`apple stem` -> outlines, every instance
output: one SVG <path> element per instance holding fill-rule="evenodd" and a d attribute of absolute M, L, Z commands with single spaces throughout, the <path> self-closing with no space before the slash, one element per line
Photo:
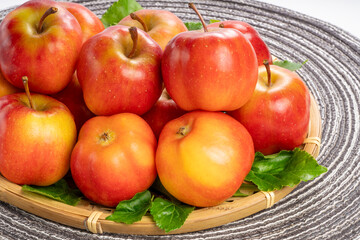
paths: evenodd
<path fill-rule="evenodd" d="M 265 66 L 267 72 L 268 84 L 269 88 L 271 85 L 271 74 L 270 65 L 268 60 L 264 60 L 263 63 Z"/>
<path fill-rule="evenodd" d="M 172 99 L 170 95 L 169 94 L 166 89 L 164 89 L 161 95 L 163 96 L 161 97 L 164 97 L 166 99 Z"/>
<path fill-rule="evenodd" d="M 128 58 L 132 58 L 135 54 L 136 48 L 137 48 L 138 36 L 137 28 L 135 27 L 130 27 L 129 30 L 129 32 L 131 36 L 133 42 L 133 46 L 131 51 L 128 56 Z"/>
<path fill-rule="evenodd" d="M 145 32 L 148 32 L 148 29 L 146 25 L 142 19 L 137 15 L 134 13 L 130 13 L 130 17 L 134 20 L 138 21 L 142 26 Z"/>
<path fill-rule="evenodd" d="M 224 24 L 222 23 L 220 23 L 219 26 L 221 28 L 225 28 Z"/>
<path fill-rule="evenodd" d="M 59 10 L 55 7 L 50 7 L 42 16 L 39 22 L 38 29 L 37 27 L 37 32 L 40 33 L 42 32 L 43 23 L 46 17 L 47 17 L 52 14 L 56 13 Z"/>
<path fill-rule="evenodd" d="M 199 12 L 196 7 L 193 3 L 189 3 L 188 6 L 189 4 L 189 8 L 193 9 L 198 16 L 199 17 L 204 29 L 204 32 L 208 32 L 208 30 L 203 18 Z"/>
<path fill-rule="evenodd" d="M 25 90 L 25 92 L 29 101 L 30 105 L 31 108 L 34 109 L 34 106 L 31 96 L 28 83 L 28 78 L 25 76 L 23 76 L 22 79 Z"/>

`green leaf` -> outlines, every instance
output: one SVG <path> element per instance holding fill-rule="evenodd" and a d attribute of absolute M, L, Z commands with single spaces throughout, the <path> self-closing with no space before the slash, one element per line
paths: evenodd
<path fill-rule="evenodd" d="M 301 181 L 306 181 L 311 180 L 326 172 L 326 168 L 318 164 L 314 157 L 305 151 L 296 148 L 292 151 L 282 151 L 276 154 L 265 156 L 258 152 L 255 155 L 255 159 L 251 170 L 244 180 L 251 181 L 262 191 L 272 191 L 278 189 L 280 189 L 285 186 L 294 186 Z"/>
<path fill-rule="evenodd" d="M 203 26 L 201 22 L 186 22 L 184 23 L 188 30 L 190 31 L 195 30 L 199 30 L 203 28 Z M 209 23 L 212 24 L 210 23 L 220 22 L 220 20 L 212 19 L 210 19 Z"/>
<path fill-rule="evenodd" d="M 233 196 L 234 197 L 245 197 L 253 194 L 255 192 L 260 190 L 253 184 L 251 183 L 247 183 L 245 181 L 235 193 Z"/>
<path fill-rule="evenodd" d="M 112 215 L 111 215 L 106 218 L 107 220 L 111 220 L 116 222 L 120 222 L 128 224 L 131 224 L 137 221 L 140 221 L 142 218 L 146 213 L 151 206 L 151 202 L 152 200 L 150 191 L 147 190 L 136 194 L 132 199 L 128 200 L 121 201 L 117 206 L 115 210 Z"/>
<path fill-rule="evenodd" d="M 209 23 L 210 21 L 210 25 L 211 23 L 220 22 L 220 20 L 214 19 L 210 19 Z"/>
<path fill-rule="evenodd" d="M 238 189 L 234 194 L 233 197 L 245 197 L 249 196 L 249 194 L 243 193 Z"/>
<path fill-rule="evenodd" d="M 299 70 L 308 60 L 306 60 L 302 63 L 297 63 L 286 60 L 282 61 L 274 61 L 273 64 L 287 69 L 293 71 Z"/>
<path fill-rule="evenodd" d="M 155 221 L 157 226 L 167 232 L 180 228 L 184 223 L 188 216 L 195 208 L 195 207 L 183 204 L 177 203 L 172 202 L 158 197 L 154 200 L 150 209 L 150 213 L 153 217 L 154 221 Z"/>
<path fill-rule="evenodd" d="M 48 186 L 41 187 L 43 186 L 37 186 L 23 185 L 21 190 L 36 193 L 50 198 L 64 203 L 69 205 L 76 206 L 80 200 L 82 196 L 81 192 L 76 188 L 74 189 L 69 187 L 69 186 L 66 181 L 67 180 L 62 179 L 52 185 Z"/>
<path fill-rule="evenodd" d="M 203 28 L 202 23 L 200 22 L 186 22 L 184 23 L 188 30 L 190 31 L 195 30 L 199 30 Z"/>
<path fill-rule="evenodd" d="M 150 190 L 152 190 L 158 193 L 159 193 L 165 197 L 173 202 L 178 203 L 182 203 L 178 200 L 168 192 L 162 184 L 159 178 L 160 177 L 157 177 L 152 185 L 151 184 Z"/>
<path fill-rule="evenodd" d="M 131 13 L 139 10 L 142 9 L 141 5 L 134 0 L 119 0 L 116 2 L 114 2 L 114 4 L 108 8 L 106 12 L 102 16 L 101 20 L 105 27 L 106 28 L 110 26 L 118 24 L 120 20 L 127 16 Z"/>

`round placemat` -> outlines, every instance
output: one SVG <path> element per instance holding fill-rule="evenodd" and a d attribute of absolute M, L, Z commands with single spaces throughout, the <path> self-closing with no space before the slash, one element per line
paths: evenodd
<path fill-rule="evenodd" d="M 304 67 L 298 71 L 310 89 L 320 107 L 322 123 L 322 144 L 318 162 L 328 168 L 328 172 L 315 180 L 300 184 L 297 188 L 271 208 L 264 210 L 246 218 L 215 228 L 186 234 L 157 236 L 145 236 L 110 234 L 97 235 L 49 221 L 23 211 L 6 203 L 0 202 L 0 239 L 360 239 L 360 163 L 360 106 L 360 40 L 348 33 L 330 24 L 293 11 L 260 2 L 259 1 L 196 1 L 197 7 L 205 19 L 236 20 L 246 21 L 257 29 L 270 48 L 272 54 L 280 58 L 300 62 L 308 60 Z M 185 21 L 198 21 L 196 16 L 184 1 L 169 0 L 152 1 L 137 1 L 145 8 L 156 8 L 170 10 Z M 100 17 L 111 4 L 113 0 L 103 0 L 81 1 L 74 1 L 82 4 L 91 9 Z M 1 20 L 12 9 L 0 10 Z"/>

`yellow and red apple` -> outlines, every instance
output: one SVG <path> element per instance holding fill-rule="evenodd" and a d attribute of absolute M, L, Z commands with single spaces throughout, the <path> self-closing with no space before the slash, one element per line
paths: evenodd
<path fill-rule="evenodd" d="M 84 6 L 80 4 L 71 2 L 59 2 L 59 4 L 65 8 L 76 18 L 80 25 L 81 26 L 83 43 L 91 37 L 100 32 L 104 30 L 104 26 L 103 24 L 97 16 L 90 10 Z"/>
<path fill-rule="evenodd" d="M 228 111 L 238 109 L 249 100 L 256 86 L 258 70 L 256 55 L 251 43 L 245 38 L 243 34 L 236 30 L 231 28 L 207 28 L 201 17 L 204 27 L 204 31 L 189 31 L 178 34 L 169 42 L 164 51 L 162 61 L 162 75 L 165 86 L 169 94 L 179 107 L 187 111 L 195 110 L 220 111 Z"/>
<path fill-rule="evenodd" d="M 116 25 L 108 28 L 86 41 L 82 48 L 79 58 L 77 70 L 78 79 L 83 90 L 84 99 L 87 106 L 95 115 L 111 115 L 122 112 L 129 112 L 141 115 L 148 111 L 155 103 L 160 96 L 162 90 L 161 67 L 161 61 L 162 51 L 160 47 L 148 34 L 141 30 L 134 27 L 128 27 L 120 25 Z"/>
<path fill-rule="evenodd" d="M 162 49 L 164 49 L 167 43 L 176 35 L 181 32 L 187 31 L 187 29 L 183 22 L 174 14 L 170 11 L 154 9 L 142 9 L 137 11 L 122 19 L 118 24 L 128 26 L 133 26 L 138 28 L 148 33 L 152 39 L 153 39 L 159 44 Z"/>
<path fill-rule="evenodd" d="M 156 147 L 157 143 L 154 135 L 148 124 L 140 117 L 131 113 L 121 113 L 110 116 L 97 116 L 87 121 L 80 130 L 78 141 L 72 153 L 71 160 L 71 171 L 73 179 L 80 190 L 87 198 L 102 205 L 112 207 L 117 205 L 120 201 L 131 199 L 136 193 L 144 191 L 151 186 L 156 177 L 155 156 Z"/>
<path fill-rule="evenodd" d="M 161 182 L 169 193 L 182 202 L 195 206 L 202 207 L 207 207 L 219 204 L 234 194 L 240 186 L 251 168 L 254 157 L 254 146 L 250 135 L 243 125 L 231 117 L 221 112 L 193 111 L 182 116 L 167 123 L 160 134 L 156 156 L 156 167 Z"/>
<path fill-rule="evenodd" d="M 253 96 L 244 106 L 237 110 L 229 113 L 245 126 L 253 138 L 255 150 L 267 155 L 275 153 L 281 150 L 292 150 L 303 143 L 308 131 L 310 115 L 310 94 L 307 87 L 300 77 L 296 73 L 281 67 L 275 65 L 271 65 L 271 72 L 266 70 L 265 66 L 259 67 L 259 78 Z"/>
<path fill-rule="evenodd" d="M 16 93 L 0 97 L 0 171 L 2 175 L 10 181 L 19 184 L 24 184 L 44 186 L 53 184 L 62 178 L 69 171 L 71 152 L 75 143 L 77 135 L 75 123 L 72 115 L 66 106 L 60 102 L 48 96 L 39 94 L 32 94 L 30 98 L 24 93 Z"/>
<path fill-rule="evenodd" d="M 22 76 L 27 76 L 30 80 L 30 89 L 33 91 L 46 94 L 52 94 L 60 91 L 68 84 L 75 69 L 82 42 L 82 34 L 80 25 L 74 16 L 54 1 L 46 0 L 31 0 L 20 6 L 8 14 L 0 24 L 0 62 L 1 70 L 5 78 L 16 87 L 23 89 Z"/>
<path fill-rule="evenodd" d="M 272 63 L 272 57 L 268 47 L 261 37 L 259 33 L 249 24 L 245 22 L 233 20 L 230 20 L 226 21 L 216 22 L 208 25 L 208 27 L 213 27 L 232 28 L 237 30 L 244 34 L 245 38 L 249 40 L 253 47 L 255 51 L 257 58 L 258 62 L 258 66 L 264 65 L 263 64 L 263 60 L 268 60 L 271 65 Z"/>
<path fill-rule="evenodd" d="M 157 139 L 158 139 L 159 136 L 163 128 L 166 124 L 168 122 L 171 120 L 179 117 L 186 113 L 187 112 L 183 110 L 178 107 L 176 103 L 172 100 L 168 94 L 165 89 L 159 99 L 149 111 L 142 115 L 142 117 L 149 125 L 152 129 Z"/>
<path fill-rule="evenodd" d="M 6 80 L 0 72 L 0 97 L 14 93 L 22 91 L 21 89 L 15 87 Z"/>

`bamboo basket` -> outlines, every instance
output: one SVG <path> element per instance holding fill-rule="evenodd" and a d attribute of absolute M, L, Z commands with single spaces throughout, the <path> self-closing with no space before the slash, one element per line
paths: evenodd
<path fill-rule="evenodd" d="M 296 187 L 284 187 L 283 189 L 270 192 L 258 192 L 247 197 L 233 197 L 218 206 L 205 208 L 200 208 L 193 211 L 181 228 L 167 233 L 157 227 L 155 223 L 149 215 L 145 215 L 142 220 L 129 225 L 106 220 L 104 219 L 111 214 L 113 209 L 100 206 L 92 203 L 85 199 L 80 201 L 77 206 L 71 206 L 42 196 L 34 193 L 21 191 L 21 186 L 8 181 L 0 175 L 0 200 L 6 202 L 33 214 L 59 223 L 81 229 L 85 229 L 93 233 L 101 233 L 106 232 L 127 234 L 150 235 L 176 234 L 196 231 L 210 228 L 222 225 L 245 217 L 270 207 L 291 192 Z M 313 96 L 311 96 L 310 121 L 308 135 L 301 147 L 316 158 L 320 152 L 321 134 L 321 119 L 318 106 Z"/>

